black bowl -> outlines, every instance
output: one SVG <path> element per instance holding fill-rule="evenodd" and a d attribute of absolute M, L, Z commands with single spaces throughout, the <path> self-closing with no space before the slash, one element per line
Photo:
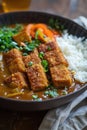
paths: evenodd
<path fill-rule="evenodd" d="M 39 12 L 28 11 L 26 12 L 17 12 L 0 14 L 0 26 L 5 25 L 9 25 L 17 23 L 36 23 L 40 22 L 45 23 L 47 24 L 49 20 L 49 19 L 53 18 L 55 20 L 57 19 L 63 26 L 64 24 L 65 29 L 69 30 L 68 31 L 68 33 L 75 35 L 78 37 L 83 37 L 87 38 L 87 32 L 84 28 L 73 22 L 73 21 L 63 17 L 47 13 Z M 1 107 L 12 110 L 25 111 L 30 111 L 45 110 L 54 108 L 69 102 L 73 100 L 77 97 L 87 89 L 87 85 L 85 85 L 82 87 L 77 91 L 72 93 L 65 96 L 58 97 L 43 101 L 32 101 L 22 100 L 12 99 L 8 98 L 0 97 L 0 107 Z"/>

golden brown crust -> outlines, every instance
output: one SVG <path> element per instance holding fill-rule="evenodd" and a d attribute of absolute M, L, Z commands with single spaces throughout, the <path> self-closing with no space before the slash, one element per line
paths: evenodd
<path fill-rule="evenodd" d="M 41 61 L 39 57 L 38 56 L 38 52 L 36 48 L 35 50 L 28 55 L 23 57 L 23 61 L 24 61 L 26 67 L 29 67 L 29 63 L 32 62 L 33 64 L 37 64 L 41 63 Z"/>
<path fill-rule="evenodd" d="M 3 55 L 5 61 L 8 66 L 15 58 L 21 58 L 22 60 L 22 57 L 21 52 L 17 49 L 13 49 L 9 51 Z"/>
<path fill-rule="evenodd" d="M 58 66 L 50 67 L 50 71 L 53 83 L 55 87 L 59 88 L 60 86 L 60 88 L 62 87 L 69 86 L 67 87 L 71 86 L 72 82 L 72 79 L 70 71 L 67 69 L 68 68 L 63 65 L 56 65 Z"/>
<path fill-rule="evenodd" d="M 58 48 L 58 44 L 57 46 L 56 42 L 47 42 L 49 43 L 41 44 L 39 45 L 38 50 L 40 52 L 45 52 L 43 53 L 54 50 Z"/>
<path fill-rule="evenodd" d="M 28 88 L 28 85 L 24 77 L 23 73 L 18 72 L 13 74 L 12 74 L 8 77 L 5 79 L 5 83 L 10 87 L 15 88 Z"/>
<path fill-rule="evenodd" d="M 30 82 L 32 90 L 35 91 L 39 91 L 45 89 L 48 85 L 48 81 L 45 74 L 43 67 L 42 68 L 41 64 L 36 64 L 32 65 L 29 69 L 28 67 L 26 71 L 27 72 L 28 78 Z"/>
<path fill-rule="evenodd" d="M 26 26 L 22 31 L 17 34 L 13 36 L 13 38 L 19 45 L 20 46 L 21 46 L 21 42 L 24 42 L 29 41 L 27 42 L 31 41 L 31 39 L 28 26 Z"/>
<path fill-rule="evenodd" d="M 62 64 L 66 66 L 68 66 L 68 62 L 67 61 L 60 50 L 61 49 L 57 49 L 52 51 L 46 52 L 44 57 L 48 62 L 50 67 L 51 67 Z"/>
<path fill-rule="evenodd" d="M 25 72 L 25 66 L 23 61 L 21 60 L 23 59 L 17 58 L 15 59 L 10 63 L 8 67 L 10 72 L 12 73 L 19 72 Z"/>

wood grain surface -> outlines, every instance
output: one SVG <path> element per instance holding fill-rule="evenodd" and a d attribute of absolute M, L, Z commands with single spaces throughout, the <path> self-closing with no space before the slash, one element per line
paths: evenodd
<path fill-rule="evenodd" d="M 75 18 L 82 15 L 83 16 L 87 17 L 87 11 L 86 13 L 87 7 L 87 0 L 32 0 L 30 7 L 30 10 L 39 11 L 49 12 L 55 14 L 61 15 L 65 17 L 72 18 L 70 19 Z M 13 111 L 0 109 L 0 130 L 38 130 L 38 128 L 41 122 L 47 111 L 33 112 L 18 112 L 14 111 L 13 113 Z M 4 12 L 3 11 L 2 7 L 0 5 L 0 13 Z"/>

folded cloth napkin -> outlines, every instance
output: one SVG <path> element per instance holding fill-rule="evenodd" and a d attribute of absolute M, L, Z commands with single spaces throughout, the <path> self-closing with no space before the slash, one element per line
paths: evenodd
<path fill-rule="evenodd" d="M 38 130 L 87 130 L 87 90 L 79 96 L 73 101 L 70 103 L 57 108 L 49 111 L 44 118 Z M 75 22 L 79 23 L 79 24 L 87 29 L 87 19 L 85 17 L 81 16 L 73 21 L 75 21 Z"/>

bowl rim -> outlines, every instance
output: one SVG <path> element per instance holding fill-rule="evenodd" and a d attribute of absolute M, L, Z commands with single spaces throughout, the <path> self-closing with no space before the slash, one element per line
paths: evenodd
<path fill-rule="evenodd" d="M 87 84 L 84 85 L 76 91 L 68 94 L 66 95 L 56 97 L 44 100 L 40 101 L 28 100 L 17 99 L 9 98 L 1 96 L 0 97 L 0 101 L 2 99 L 3 100 L 11 102 L 23 103 L 30 104 L 28 103 L 37 104 L 35 103 L 39 104 L 43 103 L 44 104 L 45 103 L 54 101 L 66 98 L 67 97 L 71 96 L 78 93 L 79 92 L 81 92 L 84 88 L 84 92 L 87 88 Z M 24 13 L 27 14 L 25 13 L 30 13 L 28 14 L 33 13 L 43 14 L 50 15 L 52 18 L 53 16 L 61 18 L 65 20 L 69 20 L 68 21 L 73 23 L 74 24 L 78 26 L 78 28 L 80 28 L 84 30 L 84 32 L 86 32 L 87 34 L 87 30 L 85 29 L 81 26 L 70 19 L 63 16 L 58 15 L 56 14 L 45 12 L 41 11 L 43 12 L 37 11 L 18 11 L 16 12 L 2 13 L 1 12 L 0 17 L 3 16 L 1 17 L 6 16 L 12 14 L 10 15 L 18 14 L 22 13 L 20 14 Z"/>

